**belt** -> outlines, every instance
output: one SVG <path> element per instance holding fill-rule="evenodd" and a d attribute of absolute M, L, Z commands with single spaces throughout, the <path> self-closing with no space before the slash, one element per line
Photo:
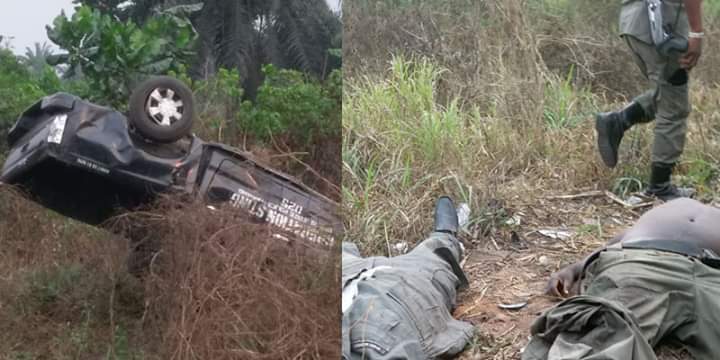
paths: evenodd
<path fill-rule="evenodd" d="M 720 269 L 720 257 L 712 251 L 708 249 L 702 248 L 692 243 L 674 240 L 662 240 L 655 239 L 651 240 L 641 240 L 612 245 L 590 255 L 586 261 L 583 268 L 583 272 L 592 262 L 598 258 L 600 253 L 611 248 L 634 249 L 654 250 L 678 254 L 690 257 L 697 259 L 706 265 L 713 268 Z"/>

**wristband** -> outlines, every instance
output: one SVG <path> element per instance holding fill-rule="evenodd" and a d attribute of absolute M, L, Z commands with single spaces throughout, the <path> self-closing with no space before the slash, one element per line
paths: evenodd
<path fill-rule="evenodd" d="M 689 38 L 697 38 L 701 39 L 704 38 L 704 32 L 689 32 L 688 35 Z"/>

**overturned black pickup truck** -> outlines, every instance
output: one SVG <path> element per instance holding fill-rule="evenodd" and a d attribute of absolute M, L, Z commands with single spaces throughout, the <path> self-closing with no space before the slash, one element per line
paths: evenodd
<path fill-rule="evenodd" d="M 35 201 L 66 216 L 98 226 L 119 212 L 147 204 L 160 193 L 178 193 L 199 197 L 212 208 L 224 203 L 246 212 L 259 221 L 272 224 L 274 236 L 287 240 L 294 239 L 321 246 L 332 245 L 340 232 L 339 208 L 336 203 L 290 177 L 254 160 L 252 155 L 221 144 L 206 142 L 191 134 L 193 111 L 192 93 L 184 84 L 173 78 L 155 77 L 141 84 L 131 95 L 128 116 L 109 108 L 96 105 L 69 94 L 60 93 L 45 97 L 25 111 L 8 133 L 8 141 L 11 148 L 0 174 L 0 183 L 18 185 Z"/>

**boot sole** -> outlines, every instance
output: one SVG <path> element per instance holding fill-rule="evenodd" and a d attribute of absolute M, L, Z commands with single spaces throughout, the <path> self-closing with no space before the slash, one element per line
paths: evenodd
<path fill-rule="evenodd" d="M 606 166 L 612 168 L 616 167 L 617 161 L 617 151 L 613 149 L 612 145 L 610 143 L 607 128 L 606 122 L 602 120 L 600 114 L 597 114 L 595 120 L 595 127 L 597 134 L 597 140 L 598 150 L 600 154 L 601 158 Z"/>

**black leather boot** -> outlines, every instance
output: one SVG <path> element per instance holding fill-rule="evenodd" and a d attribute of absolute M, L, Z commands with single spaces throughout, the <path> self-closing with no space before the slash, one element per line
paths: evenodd
<path fill-rule="evenodd" d="M 596 125 L 598 149 L 605 165 L 612 168 L 617 164 L 618 158 L 618 149 L 625 132 L 636 123 L 643 121 L 646 116 L 642 107 L 639 103 L 633 102 L 621 111 L 617 112 L 600 113 L 596 115 Z"/>
<path fill-rule="evenodd" d="M 667 164 L 656 162 L 652 163 L 650 182 L 648 187 L 645 192 L 648 196 L 654 196 L 664 201 L 668 201 L 682 197 L 692 197 L 696 191 L 691 188 L 679 188 L 671 183 L 671 175 L 675 164 Z"/>
<path fill-rule="evenodd" d="M 452 200 L 446 196 L 442 196 L 437 200 L 435 209 L 434 220 L 434 231 L 439 232 L 443 232 L 455 235 L 457 234 L 459 226 L 457 212 Z"/>

